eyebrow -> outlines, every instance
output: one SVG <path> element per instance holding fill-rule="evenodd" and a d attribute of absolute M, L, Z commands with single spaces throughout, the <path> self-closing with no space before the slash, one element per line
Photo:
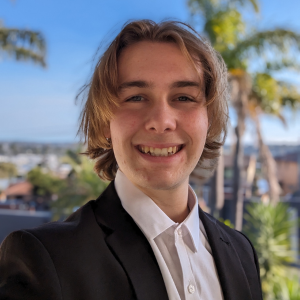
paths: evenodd
<path fill-rule="evenodd" d="M 152 84 L 148 83 L 145 81 L 132 81 L 128 82 L 125 82 L 121 84 L 118 88 L 118 90 L 119 92 L 125 89 L 133 87 L 144 88 L 148 88 L 152 86 Z"/>
<path fill-rule="evenodd" d="M 125 89 L 134 87 L 141 88 L 149 88 L 153 87 L 153 83 L 151 83 L 144 81 L 132 81 L 128 82 L 125 82 L 121 84 L 118 88 L 118 92 L 120 92 Z M 179 81 L 173 82 L 170 86 L 170 88 L 176 88 L 191 87 L 195 87 L 199 88 L 201 83 L 194 81 L 182 80 L 184 81 Z"/>
<path fill-rule="evenodd" d="M 200 87 L 200 83 L 195 81 L 178 81 L 176 82 L 175 82 L 171 84 L 171 88 L 175 88 L 190 87 L 195 87 L 199 88 Z"/>

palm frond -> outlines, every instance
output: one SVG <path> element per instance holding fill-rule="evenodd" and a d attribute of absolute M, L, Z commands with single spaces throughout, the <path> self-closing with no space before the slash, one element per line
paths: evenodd
<path fill-rule="evenodd" d="M 46 47 L 45 40 L 43 36 L 40 32 L 36 31 L 24 30 L 16 29 L 12 28 L 0 27 L 0 51 L 12 56 L 17 60 L 30 60 L 45 67 L 46 65 L 45 61 Z"/>
<path fill-rule="evenodd" d="M 296 86 L 294 86 L 288 83 L 282 81 L 278 81 L 278 85 L 280 86 L 280 90 L 281 100 L 283 106 L 288 106 L 295 110 L 296 109 L 300 107 L 300 95 L 299 91 Z"/>
<path fill-rule="evenodd" d="M 258 2 L 257 0 L 188 0 L 188 5 L 190 9 L 192 14 L 200 13 L 201 14 L 206 18 L 210 18 L 211 15 L 221 10 L 224 10 L 232 8 L 237 8 L 237 6 L 241 6 L 244 7 L 249 5 L 253 7 L 254 11 L 257 12 L 259 11 L 259 7 Z"/>
<path fill-rule="evenodd" d="M 285 53 L 293 47 L 300 51 L 300 35 L 295 32 L 289 30 L 281 29 L 271 30 L 258 32 L 254 33 L 248 37 L 239 42 L 236 46 L 232 51 L 232 55 L 242 58 L 246 55 L 247 56 L 253 52 L 257 55 L 261 55 L 270 50 L 274 50 L 280 53 Z"/>
<path fill-rule="evenodd" d="M 254 106 L 259 107 L 262 112 L 269 114 L 275 115 L 286 125 L 285 119 L 282 114 L 283 107 L 288 107 L 294 110 L 300 107 L 300 93 L 296 87 L 286 82 L 277 80 L 268 73 L 254 73 L 253 76 L 253 87 L 250 102 L 253 102 Z"/>
<path fill-rule="evenodd" d="M 192 15 L 200 14 L 206 18 L 212 16 L 214 12 L 216 6 L 218 6 L 219 2 L 219 0 L 210 0 L 212 1 L 206 0 L 188 0 L 188 5 Z"/>
<path fill-rule="evenodd" d="M 209 19 L 208 17 L 204 27 L 204 31 L 208 36 L 215 49 L 221 53 L 221 54 L 228 49 L 234 48 L 240 38 L 244 33 L 245 29 L 245 25 L 242 19 L 242 15 L 238 10 L 234 9 L 223 9 L 225 10 L 220 10 L 212 15 Z"/>
<path fill-rule="evenodd" d="M 291 58 L 287 57 L 285 57 L 279 60 L 278 59 L 274 61 L 266 61 L 265 66 L 266 64 L 266 68 L 265 72 L 268 72 L 279 71 L 283 69 L 287 69 L 295 71 L 300 71 L 300 63 Z"/>
<path fill-rule="evenodd" d="M 251 5 L 253 8 L 255 12 L 259 12 L 259 4 L 257 0 L 228 0 L 228 4 L 234 6 L 234 7 L 238 4 L 242 6 L 244 6 Z"/>

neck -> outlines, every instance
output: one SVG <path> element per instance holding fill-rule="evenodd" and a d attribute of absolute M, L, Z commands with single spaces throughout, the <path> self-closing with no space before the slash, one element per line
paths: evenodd
<path fill-rule="evenodd" d="M 188 215 L 190 211 L 188 205 L 188 181 L 178 187 L 166 190 L 150 190 L 139 186 L 138 188 L 155 202 L 158 207 L 172 220 L 177 223 L 180 223 L 184 221 Z"/>

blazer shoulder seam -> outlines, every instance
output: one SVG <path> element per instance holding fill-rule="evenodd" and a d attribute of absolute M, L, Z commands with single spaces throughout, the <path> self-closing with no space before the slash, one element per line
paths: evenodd
<path fill-rule="evenodd" d="M 252 243 L 248 237 L 243 233 L 241 231 L 235 230 L 235 231 L 243 236 L 249 243 L 252 249 L 253 251 L 254 249 L 254 247 Z"/>
<path fill-rule="evenodd" d="M 40 245 L 44 248 L 51 261 L 56 273 L 56 276 L 58 280 L 60 288 L 61 299 L 63 299 L 62 292 L 62 288 L 61 284 L 57 271 L 56 267 L 48 250 L 38 237 L 31 232 L 25 229 L 19 231 L 23 232 L 21 231 L 25 232 L 30 235 L 35 239 L 37 240 Z"/>

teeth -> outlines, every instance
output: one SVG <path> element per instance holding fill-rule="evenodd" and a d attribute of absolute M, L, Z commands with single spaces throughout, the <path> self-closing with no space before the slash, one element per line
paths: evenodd
<path fill-rule="evenodd" d="M 161 155 L 163 156 L 167 156 L 168 154 L 168 149 L 167 148 L 163 148 L 162 150 L 161 148 Z"/>
<path fill-rule="evenodd" d="M 165 148 L 156 148 L 145 146 L 140 146 L 139 148 L 141 152 L 152 155 L 153 156 L 167 156 L 172 155 L 178 152 L 179 148 L 178 146 L 171 147 Z"/>
<path fill-rule="evenodd" d="M 154 151 L 155 156 L 159 156 L 161 153 L 161 149 L 159 148 L 155 148 Z"/>

